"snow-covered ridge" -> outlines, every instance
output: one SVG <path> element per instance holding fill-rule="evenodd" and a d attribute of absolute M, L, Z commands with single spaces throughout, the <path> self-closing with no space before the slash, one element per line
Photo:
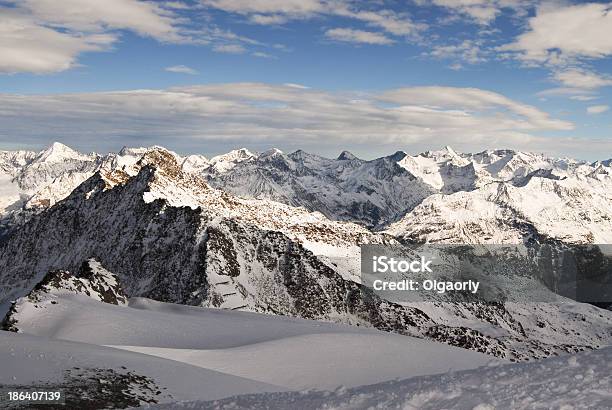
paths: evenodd
<path fill-rule="evenodd" d="M 524 197 L 541 193 L 541 183 L 552 182 L 548 191 L 559 192 L 553 200 L 560 202 L 563 208 L 568 201 L 577 208 L 577 212 L 592 208 L 591 199 L 609 205 L 612 176 L 610 160 L 591 163 L 569 159 L 548 158 L 543 155 L 509 150 L 491 150 L 473 154 L 464 154 L 447 147 L 441 150 L 412 155 L 400 151 L 389 156 L 369 161 L 359 159 L 346 150 L 335 159 L 328 159 L 299 150 L 288 155 L 275 148 L 259 154 L 243 148 L 208 159 L 200 155 L 181 156 L 169 150 L 183 172 L 205 176 L 212 186 L 240 196 L 267 199 L 320 212 L 330 219 L 352 221 L 370 228 L 384 229 L 423 203 L 427 198 L 439 195 L 443 197 L 458 193 L 478 201 L 491 184 L 498 184 L 507 190 L 515 190 Z M 128 172 L 142 156 L 161 147 L 137 148 L 124 148 L 116 154 L 81 154 L 60 143 L 56 143 L 38 153 L 28 151 L 0 152 L 0 218 L 26 210 L 33 211 L 50 206 L 67 195 L 78 185 L 98 170 L 110 171 L 119 170 Z M 565 185 L 572 186 L 584 193 L 580 198 L 575 194 L 570 202 L 562 191 Z M 460 217 L 457 213 L 446 209 L 449 219 Z M 594 240 L 604 240 L 605 236 L 593 234 Z M 468 206 L 469 212 L 478 213 L 480 209 Z M 483 200 L 490 206 L 490 193 Z M 410 227 L 403 230 L 414 237 Z M 537 214 L 546 213 L 546 209 L 539 209 Z"/>

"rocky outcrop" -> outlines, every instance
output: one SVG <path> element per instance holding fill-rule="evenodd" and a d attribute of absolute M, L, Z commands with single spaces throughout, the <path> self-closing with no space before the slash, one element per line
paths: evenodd
<path fill-rule="evenodd" d="M 102 267 L 100 263 L 94 259 L 85 260 L 76 275 L 64 270 L 55 270 L 48 272 L 36 286 L 25 296 L 12 303 L 8 312 L 0 325 L 2 330 L 19 332 L 19 322 L 30 315 L 38 309 L 44 309 L 47 303 L 58 304 L 57 295 L 72 294 L 85 296 L 101 302 L 118 305 L 127 305 L 127 298 L 116 276 Z"/>

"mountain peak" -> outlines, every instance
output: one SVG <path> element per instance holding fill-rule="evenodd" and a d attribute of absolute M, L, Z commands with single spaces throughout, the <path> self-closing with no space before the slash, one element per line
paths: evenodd
<path fill-rule="evenodd" d="M 142 155 L 147 152 L 148 148 L 144 147 L 129 147 L 125 146 L 121 148 L 121 149 L 118 153 L 119 156 L 126 156 L 130 155 L 133 156 L 138 156 Z"/>
<path fill-rule="evenodd" d="M 141 166 L 148 165 L 152 166 L 170 175 L 177 175 L 182 171 L 176 157 L 173 153 L 164 148 L 158 147 L 148 149 L 136 164 Z"/>
<path fill-rule="evenodd" d="M 280 155 L 284 154 L 283 153 L 282 151 L 276 148 L 272 148 L 266 151 L 265 151 L 259 155 L 258 159 L 264 159 Z"/>
<path fill-rule="evenodd" d="M 226 172 L 230 170 L 239 163 L 250 160 L 257 156 L 245 148 L 239 148 L 231 151 L 225 154 L 218 155 L 210 159 L 211 170 L 215 172 L 222 173 Z"/>
<path fill-rule="evenodd" d="M 346 150 L 344 151 L 340 152 L 342 153 L 337 157 L 337 160 L 353 160 L 358 159 L 355 155 L 350 152 Z"/>
<path fill-rule="evenodd" d="M 213 164 L 225 162 L 240 162 L 247 159 L 255 157 L 255 155 L 246 148 L 239 148 L 241 149 L 236 149 L 224 154 L 213 157 L 210 161 L 212 165 Z"/>
<path fill-rule="evenodd" d="M 405 158 L 405 157 L 409 155 L 405 152 L 400 150 L 401 151 L 397 151 L 393 154 L 388 157 L 390 159 L 395 162 L 397 162 Z"/>
<path fill-rule="evenodd" d="M 446 152 L 449 155 L 453 157 L 455 157 L 459 156 L 458 154 L 451 146 L 447 145 L 442 149 L 442 152 Z"/>
<path fill-rule="evenodd" d="M 69 147 L 61 143 L 57 142 L 53 142 L 52 144 L 39 154 L 38 161 L 42 161 L 53 162 L 62 161 L 68 158 L 75 158 L 80 157 L 83 155 Z"/>

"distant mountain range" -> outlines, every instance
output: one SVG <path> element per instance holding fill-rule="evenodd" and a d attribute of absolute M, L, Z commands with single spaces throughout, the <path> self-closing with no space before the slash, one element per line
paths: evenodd
<path fill-rule="evenodd" d="M 209 159 L 195 155 L 184 157 L 160 147 L 125 149 L 114 155 L 81 154 L 57 142 L 42 152 L 0 152 L 0 214 L 4 228 L 0 246 L 0 304 L 4 315 L 12 301 L 28 294 L 52 270 L 77 272 L 90 262 L 112 275 L 116 275 L 128 297 L 142 296 L 166 302 L 283 315 L 364 326 L 438 341 L 518 361 L 595 348 L 611 343 L 612 312 L 566 300 L 564 304 L 469 303 L 453 300 L 401 304 L 382 299 L 360 284 L 360 245 L 406 242 L 507 243 L 555 241 L 566 244 L 612 243 L 612 170 L 609 163 L 588 163 L 505 150 L 460 155 L 450 148 L 411 156 L 403 152 L 366 162 L 345 151 L 335 160 L 297 151 L 287 155 L 275 149 L 257 155 L 243 149 Z"/>
<path fill-rule="evenodd" d="M 455 240 L 472 242 L 477 239 L 497 242 L 535 233 L 577 242 L 611 243 L 612 160 L 590 163 L 569 159 L 555 159 L 536 154 L 507 150 L 486 151 L 474 154 L 461 154 L 447 147 L 439 151 L 430 151 L 414 156 L 401 151 L 389 156 L 368 161 L 357 158 L 348 151 L 342 152 L 337 159 L 328 159 L 299 150 L 289 154 L 273 149 L 256 155 L 243 148 L 209 159 L 200 155 L 180 156 L 171 152 L 182 172 L 203 176 L 211 186 L 239 196 L 271 200 L 322 214 L 332 220 L 355 222 L 369 229 L 380 231 L 390 228 L 393 234 L 431 241 Z M 27 151 L 0 152 L 0 216 L 12 215 L 47 207 L 68 195 L 78 185 L 98 170 L 130 169 L 145 152 L 154 148 L 124 148 L 118 153 L 104 155 L 79 153 L 60 143 L 55 143 L 40 153 Z M 482 234 L 470 230 L 470 214 L 492 226 L 492 231 Z M 423 231 L 420 221 L 430 224 L 432 217 L 437 223 L 453 225 L 443 226 L 432 235 Z M 497 228 L 507 231 L 512 224 L 522 226 L 505 233 L 495 232 Z"/>

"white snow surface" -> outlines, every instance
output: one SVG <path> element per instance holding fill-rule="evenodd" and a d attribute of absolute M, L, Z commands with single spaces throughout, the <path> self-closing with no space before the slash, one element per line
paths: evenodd
<path fill-rule="evenodd" d="M 283 391 L 284 388 L 242 378 L 179 362 L 92 344 L 79 343 L 43 337 L 0 331 L 0 360 L 1 366 L 0 385 L 40 386 L 44 383 L 61 382 L 64 371 L 76 368 L 83 369 L 112 369 L 121 373 L 129 371 L 152 378 L 159 387 L 164 387 L 171 397 L 166 397 L 165 401 L 176 400 L 200 400 L 204 398 L 215 399 L 248 392 Z"/>
<path fill-rule="evenodd" d="M 97 345 L 107 345 L 121 349 L 167 359 L 267 384 L 291 389 L 330 388 L 368 384 L 394 379 L 472 368 L 499 361 L 490 356 L 434 342 L 363 328 L 275 316 L 192 307 L 157 302 L 141 298 L 131 299 L 129 307 L 106 304 L 85 296 L 62 293 L 36 302 L 37 308 L 19 310 L 18 325 L 21 332 L 43 338 L 52 338 Z"/>
<path fill-rule="evenodd" d="M 341 388 L 331 391 L 308 391 L 281 393 L 268 393 L 238 396 L 218 401 L 173 403 L 169 405 L 146 406 L 153 409 L 197 409 L 236 410 L 240 409 L 267 410 L 297 408 L 305 410 L 326 409 L 411 409 L 428 410 L 449 409 L 472 410 L 517 409 L 598 409 L 602 410 L 612 408 L 612 346 L 603 349 L 570 356 L 545 359 L 537 362 L 489 366 L 472 370 L 398 380 L 353 388 Z"/>

